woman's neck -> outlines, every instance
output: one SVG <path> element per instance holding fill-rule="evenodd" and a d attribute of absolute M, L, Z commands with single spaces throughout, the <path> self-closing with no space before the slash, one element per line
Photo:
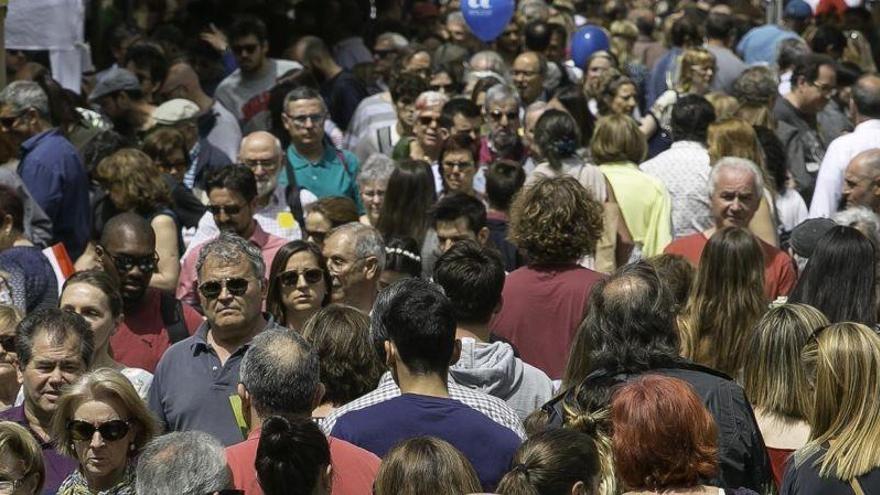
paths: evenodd
<path fill-rule="evenodd" d="M 93 356 L 92 365 L 92 369 L 105 368 L 110 368 L 116 370 L 120 370 L 125 367 L 110 356 L 109 351 L 109 343 L 97 350 Z"/>

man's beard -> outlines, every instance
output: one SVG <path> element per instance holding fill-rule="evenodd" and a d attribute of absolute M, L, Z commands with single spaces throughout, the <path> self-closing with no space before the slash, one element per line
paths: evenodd
<path fill-rule="evenodd" d="M 496 151 L 502 154 L 506 154 L 512 151 L 516 145 L 518 140 L 516 134 L 505 130 L 506 131 L 497 132 L 493 133 L 491 141 Z"/>

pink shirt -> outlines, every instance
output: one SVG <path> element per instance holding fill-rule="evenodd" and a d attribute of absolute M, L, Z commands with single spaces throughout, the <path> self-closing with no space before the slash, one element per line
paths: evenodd
<path fill-rule="evenodd" d="M 201 250 L 207 242 L 206 242 L 190 250 L 185 256 L 182 263 L 176 295 L 182 302 L 196 307 L 200 307 L 197 289 L 198 283 L 196 269 L 196 264 Z M 254 221 L 254 230 L 249 240 L 261 250 L 267 272 L 270 267 L 278 250 L 289 241 L 265 232 L 258 223 Z"/>
<path fill-rule="evenodd" d="M 328 436 L 331 463 L 333 470 L 332 495 L 367 495 L 372 493 L 373 484 L 380 465 L 380 459 L 372 453 L 343 440 Z M 263 495 L 255 469 L 256 454 L 261 430 L 257 429 L 250 432 L 246 440 L 226 449 L 227 461 L 233 476 L 234 489 L 243 490 L 245 495 Z"/>

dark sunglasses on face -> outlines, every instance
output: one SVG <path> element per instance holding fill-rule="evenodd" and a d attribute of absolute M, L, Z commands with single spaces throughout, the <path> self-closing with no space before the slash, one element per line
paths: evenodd
<path fill-rule="evenodd" d="M 453 170 L 457 167 L 462 171 L 470 169 L 475 166 L 474 162 L 443 162 L 443 167 L 449 170 Z"/>
<path fill-rule="evenodd" d="M 288 270 L 278 275 L 278 278 L 282 286 L 289 288 L 296 287 L 299 280 L 300 276 L 304 277 L 307 284 L 311 285 L 319 283 L 324 278 L 324 274 L 321 269 L 313 268 L 299 272 L 295 270 Z"/>
<path fill-rule="evenodd" d="M 10 353 L 16 353 L 16 342 L 17 340 L 15 335 L 5 335 L 0 337 L 0 346 L 5 352 Z"/>
<path fill-rule="evenodd" d="M 430 89 L 433 91 L 448 93 L 454 92 L 454 84 L 450 83 L 451 84 L 435 84 L 430 86 Z"/>
<path fill-rule="evenodd" d="M 91 440 L 96 430 L 100 433 L 102 438 L 106 441 L 116 441 L 121 439 L 127 435 L 130 429 L 130 425 L 128 420 L 113 420 L 102 423 L 96 427 L 96 426 L 88 422 L 80 420 L 72 420 L 67 423 L 67 429 L 70 434 L 72 439 L 76 441 L 87 441 Z"/>
<path fill-rule="evenodd" d="M 322 232 L 305 230 L 305 232 L 307 239 L 312 239 L 314 242 L 319 244 L 323 242 L 327 234 L 326 232 Z"/>
<path fill-rule="evenodd" d="M 198 287 L 201 294 L 208 299 L 215 299 L 220 295 L 224 286 L 229 293 L 234 296 L 243 296 L 247 291 L 250 283 L 248 279 L 237 277 L 218 280 L 213 280 L 204 282 Z"/>
<path fill-rule="evenodd" d="M 375 58 L 380 59 L 387 57 L 396 53 L 396 50 L 392 49 L 374 49 L 373 52 Z"/>
<path fill-rule="evenodd" d="M 437 118 L 432 117 L 428 116 L 423 116 L 418 118 L 418 121 L 421 125 L 425 126 L 429 126 L 433 123 L 437 123 L 439 126 L 439 119 Z"/>
<path fill-rule="evenodd" d="M 259 44 L 243 44 L 241 45 L 233 45 L 232 48 L 233 52 L 238 53 L 251 53 L 255 52 L 259 48 Z"/>
<path fill-rule="evenodd" d="M 519 112 L 515 110 L 510 112 L 505 113 L 499 110 L 494 111 L 490 112 L 490 116 L 494 121 L 499 122 L 501 121 L 503 116 L 507 117 L 508 121 L 518 120 L 519 116 Z"/>
<path fill-rule="evenodd" d="M 28 110 L 22 111 L 15 115 L 7 117 L 0 118 L 0 126 L 7 129 L 12 127 Z"/>
<path fill-rule="evenodd" d="M 222 212 L 228 215 L 235 215 L 241 212 L 242 206 L 238 205 L 214 205 L 208 204 L 207 209 L 214 215 L 218 215 Z"/>
<path fill-rule="evenodd" d="M 134 267 L 138 267 L 143 273 L 152 273 L 157 269 L 158 257 L 155 253 L 150 255 L 138 257 L 122 254 L 113 255 L 108 252 L 107 253 L 118 270 L 125 273 L 131 271 Z"/>

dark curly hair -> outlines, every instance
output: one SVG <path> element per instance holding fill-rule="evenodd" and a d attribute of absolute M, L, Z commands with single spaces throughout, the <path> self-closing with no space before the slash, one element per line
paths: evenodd
<path fill-rule="evenodd" d="M 589 193 L 575 178 L 567 177 L 542 178 L 520 192 L 515 198 L 511 206 L 509 232 L 508 237 L 511 242 L 528 254 L 530 264 L 548 264 L 572 262 L 586 255 L 593 254 L 603 228 L 603 206 L 591 198 Z"/>
<path fill-rule="evenodd" d="M 341 406 L 375 389 L 384 370 L 382 364 L 373 349 L 370 337 L 370 322 L 368 316 L 353 307 L 339 304 L 330 304 L 311 317 L 303 330 L 303 337 L 312 345 L 320 360 L 320 378 L 326 389 L 323 402 Z"/>

